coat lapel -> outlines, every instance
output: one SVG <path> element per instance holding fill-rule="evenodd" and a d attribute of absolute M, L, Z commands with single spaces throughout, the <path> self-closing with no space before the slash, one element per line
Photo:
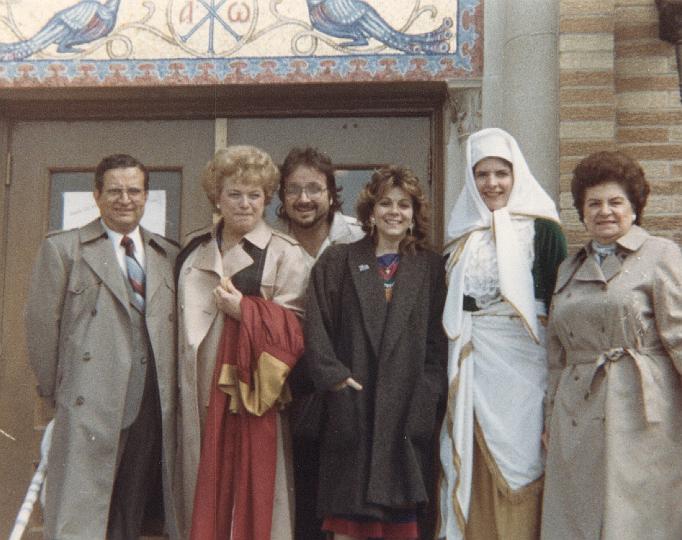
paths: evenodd
<path fill-rule="evenodd" d="M 349 269 L 361 309 L 364 327 L 370 341 L 374 354 L 378 357 L 381 347 L 382 336 L 386 317 L 387 305 L 381 281 L 377 273 L 377 264 L 372 240 L 368 237 L 349 247 L 348 263 Z"/>
<path fill-rule="evenodd" d="M 194 257 L 190 254 L 185 263 L 181 272 L 185 272 L 185 276 L 180 278 L 185 283 L 178 291 L 181 306 L 187 311 L 184 317 L 187 326 L 186 330 L 189 343 L 198 347 L 205 337 L 218 314 L 216 304 L 213 295 L 214 288 L 218 286 L 223 273 L 221 256 L 214 238 L 197 246 Z"/>
<path fill-rule="evenodd" d="M 593 255 L 588 254 L 583 263 L 578 269 L 575 275 L 575 279 L 581 281 L 594 281 L 605 282 L 606 280 L 602 269 Z"/>
<path fill-rule="evenodd" d="M 571 280 L 578 270 L 584 261 L 586 255 L 584 248 L 573 256 L 564 260 L 559 267 L 557 274 L 557 279 L 554 292 L 557 293 L 561 291 Z"/>
<path fill-rule="evenodd" d="M 98 219 L 91 222 L 80 230 L 80 238 L 83 259 L 100 278 L 105 285 L 127 310 L 129 303 L 125 278 L 114 252 L 113 246 L 99 220 Z"/>
<path fill-rule="evenodd" d="M 423 289 L 423 283 L 427 276 L 426 257 L 415 254 L 409 254 L 401 256 L 396 276 L 392 299 L 388 308 L 388 314 L 381 345 L 381 356 L 386 357 L 391 353 L 401 335 L 409 328 L 408 321 Z"/>
<path fill-rule="evenodd" d="M 622 263 L 620 258 L 615 254 L 609 254 L 602 263 L 601 268 L 604 278 L 608 282 L 621 271 L 622 267 Z"/>
<path fill-rule="evenodd" d="M 196 247 L 196 255 L 191 265 L 193 268 L 215 274 L 220 278 L 223 274 L 222 260 L 214 238 L 212 238 Z"/>
<path fill-rule="evenodd" d="M 145 248 L 145 304 L 148 306 L 153 300 L 154 296 L 163 282 L 164 277 L 168 273 L 161 271 L 168 266 L 167 255 L 163 247 L 156 242 L 149 231 L 141 228 L 141 234 Z"/>

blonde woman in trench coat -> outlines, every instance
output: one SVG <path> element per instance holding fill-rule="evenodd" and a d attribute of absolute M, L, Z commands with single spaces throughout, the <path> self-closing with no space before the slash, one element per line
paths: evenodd
<path fill-rule="evenodd" d="M 682 255 L 674 242 L 650 235 L 639 226 L 649 190 L 641 167 L 621 152 L 602 152 L 586 157 L 575 169 L 572 184 L 574 204 L 592 240 L 560 267 L 549 323 L 549 350 L 550 376 L 545 426 L 549 441 L 543 508 L 542 538 L 546 540 L 621 540 L 638 539 L 679 540 L 682 536 L 682 384 Z"/>
<path fill-rule="evenodd" d="M 183 538 L 188 537 L 192 526 L 192 518 L 202 445 L 207 429 L 207 414 L 214 381 L 213 377 L 219 345 L 225 323 L 226 293 L 221 284 L 229 277 L 239 289 L 235 276 L 246 273 L 257 290 L 247 294 L 259 297 L 301 315 L 308 274 L 307 256 L 295 240 L 270 228 L 263 219 L 264 206 L 269 202 L 279 182 L 279 172 L 266 152 L 250 146 L 234 146 L 218 151 L 203 173 L 202 184 L 209 199 L 222 217 L 217 224 L 199 233 L 183 250 L 178 259 L 179 365 L 179 407 L 177 484 L 179 504 L 178 513 Z M 270 539 L 291 540 L 293 533 L 293 482 L 286 415 L 278 412 L 276 425 L 277 435 L 275 487 Z M 203 508 L 202 521 L 215 519 L 207 508 Z M 261 326 L 266 327 L 269 321 L 263 319 Z M 259 536 L 246 540 L 262 540 Z M 262 516 L 268 522 L 270 516 Z"/>

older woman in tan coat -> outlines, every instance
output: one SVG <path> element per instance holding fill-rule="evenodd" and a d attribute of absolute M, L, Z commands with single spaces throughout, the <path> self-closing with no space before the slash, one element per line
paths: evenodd
<path fill-rule="evenodd" d="M 621 152 L 601 152 L 585 158 L 575 169 L 572 184 L 574 204 L 592 240 L 560 267 L 549 325 L 550 384 L 548 394 L 546 426 L 549 441 L 543 508 L 542 538 L 549 540 L 613 539 L 620 540 L 648 538 L 678 540 L 682 537 L 682 383 L 682 256 L 675 242 L 651 236 L 639 226 L 649 190 L 641 167 Z"/>
<path fill-rule="evenodd" d="M 280 411 L 289 396 L 284 381 L 302 349 L 302 333 L 295 313 L 300 315 L 308 271 L 305 253 L 295 240 L 270 228 L 263 220 L 263 212 L 279 182 L 279 171 L 265 152 L 250 146 L 234 146 L 218 151 L 203 173 L 202 184 L 209 199 L 221 216 L 218 223 L 193 239 L 178 256 L 179 360 L 179 438 L 177 480 L 180 503 L 179 514 L 184 535 L 196 540 L 227 538 L 234 540 L 291 540 L 293 519 L 291 468 L 286 417 Z"/>

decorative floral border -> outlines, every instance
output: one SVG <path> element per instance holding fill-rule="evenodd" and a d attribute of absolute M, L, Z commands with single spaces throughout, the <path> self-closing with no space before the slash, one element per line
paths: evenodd
<path fill-rule="evenodd" d="M 393 81 L 419 81 L 478 78 L 482 76 L 483 60 L 483 0 L 458 0 L 456 51 L 451 54 L 392 54 L 366 55 L 253 58 L 192 58 L 133 60 L 38 60 L 0 63 L 0 88 L 150 86 L 166 86 L 236 84 L 329 83 L 340 82 Z"/>

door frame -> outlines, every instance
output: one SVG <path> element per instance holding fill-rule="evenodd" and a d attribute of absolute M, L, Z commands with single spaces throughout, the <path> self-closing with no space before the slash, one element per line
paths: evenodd
<path fill-rule="evenodd" d="M 448 97 L 446 83 L 440 82 L 374 83 L 359 82 L 339 84 L 238 86 L 227 86 L 172 88 L 10 89 L 0 89 L 0 207 L 2 214 L 0 221 L 0 337 L 5 333 L 4 291 L 12 284 L 6 273 L 9 235 L 10 180 L 13 172 L 10 152 L 14 125 L 19 122 L 42 121 L 105 121 L 185 120 L 231 118 L 414 117 L 428 118 L 430 127 L 429 183 L 433 212 L 432 223 L 435 248 L 441 248 L 443 238 L 443 224 L 445 112 Z M 0 365 L 0 379 L 4 376 L 6 365 Z M 3 343 L 0 339 L 0 359 L 4 358 Z"/>
<path fill-rule="evenodd" d="M 61 88 L 0 88 L 0 207 L 2 214 L 0 221 L 0 293 L 6 288 L 5 264 L 8 247 L 9 181 L 11 177 L 11 136 L 13 123 L 37 120 L 73 121 L 80 120 L 178 120 L 228 118 L 346 117 L 359 116 L 413 116 L 428 117 L 430 121 L 430 167 L 429 190 L 432 195 L 432 219 L 434 248 L 439 249 L 443 246 L 444 210 L 445 117 L 448 97 L 447 85 L 444 81 L 378 82 L 357 81 L 348 83 L 316 84 L 215 85 L 185 87 Z M 0 294 L 0 317 L 3 312 L 4 294 Z M 0 332 L 5 322 L 0 318 Z"/>
<path fill-rule="evenodd" d="M 230 118 L 356 117 L 416 116 L 429 118 L 431 129 L 429 144 L 431 150 L 429 188 L 432 198 L 434 247 L 441 248 L 443 240 L 443 211 L 442 204 L 444 193 L 445 129 L 445 110 L 448 98 L 447 84 L 443 81 L 385 82 L 360 82 L 321 84 L 280 84 L 177 87 L 50 89 L 0 89 L 0 173 L 8 168 L 4 164 L 10 140 L 7 136 L 3 142 L 2 123 L 8 124 L 6 131 L 11 137 L 11 124 L 15 121 L 48 120 L 176 120 Z M 6 231 L 3 227 L 0 231 L 0 239 L 4 240 Z M 3 201 L 4 189 L 0 197 L 0 205 Z M 0 246 L 0 261 L 4 254 Z"/>
<path fill-rule="evenodd" d="M 443 246 L 445 161 L 446 113 L 448 98 L 447 83 L 442 81 L 376 82 L 359 81 L 344 83 L 320 84 L 216 85 L 177 87 L 11 88 L 0 88 L 0 207 L 2 214 L 0 221 L 0 293 L 6 288 L 5 262 L 8 248 L 9 180 L 11 176 L 11 138 L 13 123 L 37 120 L 73 121 L 80 120 L 176 120 L 230 118 L 344 117 L 361 116 L 415 116 L 428 117 L 430 121 L 430 167 L 429 190 L 432 195 L 432 219 L 434 248 L 439 249 Z M 3 294 L 0 294 L 0 333 L 3 328 Z"/>

